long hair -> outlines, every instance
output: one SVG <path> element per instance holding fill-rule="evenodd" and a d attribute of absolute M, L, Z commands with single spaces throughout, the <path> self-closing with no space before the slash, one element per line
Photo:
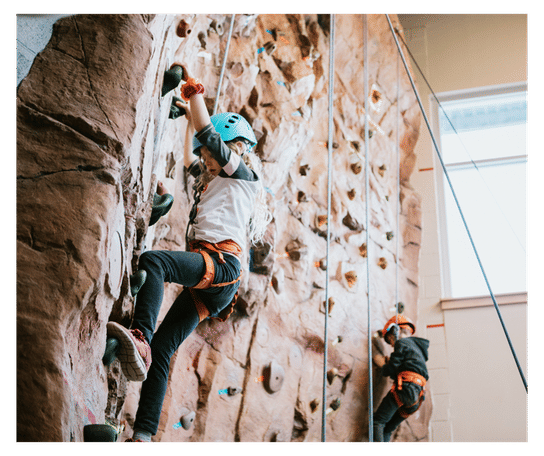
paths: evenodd
<path fill-rule="evenodd" d="M 239 155 L 247 166 L 256 173 L 259 179 L 260 187 L 255 200 L 252 214 L 250 219 L 248 237 L 253 245 L 258 244 L 262 239 L 268 225 L 272 219 L 272 215 L 268 207 L 266 199 L 266 192 L 262 183 L 262 174 L 263 176 L 262 164 L 258 156 L 250 152 L 248 143 L 242 139 L 237 139 L 225 143 L 231 151 Z M 200 192 L 214 177 L 200 161 L 201 171 L 202 171 L 195 181 L 195 189 Z"/>

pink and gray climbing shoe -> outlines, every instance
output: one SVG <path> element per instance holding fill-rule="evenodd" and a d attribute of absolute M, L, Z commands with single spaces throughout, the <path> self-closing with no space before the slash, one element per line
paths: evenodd
<path fill-rule="evenodd" d="M 143 381 L 147 378 L 147 373 L 151 364 L 151 349 L 141 331 L 137 329 L 130 330 L 115 322 L 111 321 L 107 323 L 107 334 L 108 338 L 112 337 L 119 340 L 119 348 L 117 356 L 121 364 L 122 371 L 129 381 Z"/>

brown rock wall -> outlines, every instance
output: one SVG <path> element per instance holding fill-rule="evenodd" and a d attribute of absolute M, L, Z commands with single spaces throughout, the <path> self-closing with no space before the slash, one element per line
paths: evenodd
<path fill-rule="evenodd" d="M 327 214 L 328 15 L 237 15 L 218 111 L 240 111 L 251 123 L 259 140 L 257 152 L 263 161 L 269 204 L 275 215 L 262 246 L 254 248 L 254 273 L 246 264 L 236 313 L 225 323 L 205 320 L 174 355 L 157 441 L 319 441 L 321 437 L 321 410 L 340 398 L 341 406 L 327 414 L 327 441 L 363 441 L 368 438 L 368 409 L 367 296 L 370 292 L 372 332 L 382 327 L 395 304 L 397 272 L 399 300 L 406 305 L 406 314 L 417 321 L 418 265 L 421 219 L 419 199 L 409 186 L 420 119 L 407 77 L 397 78 L 396 50 L 384 15 L 369 15 L 369 85 L 372 89 L 370 119 L 370 195 L 364 194 L 364 126 L 362 16 L 340 15 L 336 18 L 333 176 L 331 214 L 329 340 L 323 341 L 325 271 L 318 266 L 326 253 L 325 228 L 319 218 Z M 185 119 L 167 119 L 173 91 L 161 98 L 162 74 L 175 61 L 182 61 L 206 84 L 209 107 L 215 99 L 230 15 L 83 15 L 60 19 L 47 48 L 38 55 L 30 72 L 18 89 L 17 211 L 18 219 L 18 440 L 43 441 L 82 440 L 82 426 L 94 422 L 126 422 L 125 437 L 131 434 L 140 385 L 126 382 L 116 362 L 106 370 L 101 362 L 108 319 L 130 324 L 133 302 L 128 293 L 128 279 L 143 249 L 184 249 L 184 236 L 192 189 L 181 162 Z M 170 213 L 149 230 L 150 203 L 157 181 L 161 179 L 176 197 Z M 399 431 L 399 440 L 425 440 L 431 401 Z M 396 233 L 396 137 L 401 149 L 400 233 Z M 327 387 L 326 404 L 322 404 L 323 350 L 328 343 L 328 369 L 337 368 L 338 374 Z M 269 363 L 280 365 L 285 379 L 278 391 L 265 388 Z M 181 287 L 168 284 L 160 321 Z M 375 408 L 388 384 L 374 371 Z M 176 426 L 184 413 L 197 412 L 189 431 Z M 182 38 L 174 33 L 181 18 L 189 24 L 190 33 Z M 370 290 L 365 289 L 367 268 L 371 274 Z M 225 394 L 229 387 L 242 389 L 236 395 Z M 371 217 L 366 227 L 366 204 Z M 368 228 L 371 243 L 364 246 Z M 396 252 L 396 235 L 402 250 Z M 332 345 L 338 335 L 343 342 Z"/>

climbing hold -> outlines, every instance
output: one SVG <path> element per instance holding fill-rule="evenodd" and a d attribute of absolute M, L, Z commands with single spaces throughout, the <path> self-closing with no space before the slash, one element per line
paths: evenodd
<path fill-rule="evenodd" d="M 300 166 L 299 171 L 300 175 L 305 176 L 307 175 L 310 169 L 310 166 L 307 164 Z"/>
<path fill-rule="evenodd" d="M 183 413 L 180 419 L 180 423 L 183 428 L 183 429 L 188 430 L 192 425 L 196 416 L 196 415 L 195 411 L 190 411 L 186 409 L 183 409 L 185 413 Z"/>
<path fill-rule="evenodd" d="M 369 99 L 370 102 L 373 109 L 379 112 L 383 103 L 383 100 L 381 92 L 377 89 L 375 85 L 373 85 Z"/>
<path fill-rule="evenodd" d="M 334 347 L 337 343 L 341 343 L 343 339 L 341 335 L 337 336 L 335 340 L 333 340 L 332 344 Z"/>
<path fill-rule="evenodd" d="M 316 227 L 320 230 L 325 230 L 327 226 L 327 216 L 326 214 L 324 215 L 316 215 L 316 219 L 315 221 Z"/>
<path fill-rule="evenodd" d="M 354 189 L 352 189 L 347 192 L 348 196 L 348 197 L 350 200 L 354 200 L 354 199 L 356 195 L 356 190 Z"/>
<path fill-rule="evenodd" d="M 287 88 L 286 84 L 282 81 L 277 81 L 277 84 L 282 86 L 286 88 Z"/>
<path fill-rule="evenodd" d="M 206 49 L 207 42 L 206 41 L 206 35 L 205 33 L 201 31 L 198 35 L 198 37 L 200 44 L 203 49 Z"/>
<path fill-rule="evenodd" d="M 354 174 L 359 174 L 362 170 L 362 166 L 360 162 L 355 162 L 357 163 L 352 163 L 350 166 Z"/>
<path fill-rule="evenodd" d="M 326 415 L 328 415 L 334 411 L 338 410 L 340 408 L 341 402 L 340 398 L 335 398 L 337 399 L 333 400 L 329 407 L 326 411 Z"/>
<path fill-rule="evenodd" d="M 387 240 L 391 240 L 394 236 L 394 233 L 391 231 L 390 231 L 386 233 L 386 236 Z"/>
<path fill-rule="evenodd" d="M 327 378 L 329 385 L 331 385 L 336 377 L 337 377 L 339 372 L 337 368 L 331 368 L 327 373 Z"/>
<path fill-rule="evenodd" d="M 341 405 L 341 401 L 340 398 L 336 398 L 331 404 L 330 407 L 334 410 L 335 410 L 339 409 Z"/>
<path fill-rule="evenodd" d="M 118 351 L 120 346 L 119 339 L 111 337 L 106 340 L 106 348 L 103 356 L 102 361 L 105 366 L 109 366 L 114 360 L 117 356 Z"/>
<path fill-rule="evenodd" d="M 218 34 L 220 36 L 222 36 L 224 32 L 224 30 L 222 24 L 217 22 L 216 20 L 212 20 L 211 24 L 210 25 L 211 30 Z"/>
<path fill-rule="evenodd" d="M 162 92 L 162 96 L 164 96 L 169 92 L 177 87 L 180 83 L 182 79 L 183 73 L 183 68 L 179 65 L 174 65 L 164 73 Z"/>
<path fill-rule="evenodd" d="M 363 243 L 359 248 L 360 255 L 365 258 L 367 257 L 367 247 L 366 243 Z"/>
<path fill-rule="evenodd" d="M 400 302 L 398 302 L 396 306 L 396 313 L 401 314 L 404 312 L 405 307 L 404 303 Z"/>
<path fill-rule="evenodd" d="M 173 96 L 172 101 L 170 108 L 169 118 L 172 119 L 177 119 L 177 118 L 186 114 L 186 112 L 185 108 L 177 106 L 176 102 L 183 102 L 180 98 Z"/>
<path fill-rule="evenodd" d="M 352 289 L 355 285 L 357 281 L 357 276 L 356 271 L 349 271 L 344 274 L 344 275 L 346 279 L 348 287 Z"/>
<path fill-rule="evenodd" d="M 284 270 L 280 267 L 272 276 L 271 280 L 273 288 L 277 294 L 281 294 L 283 292 L 284 288 Z"/>
<path fill-rule="evenodd" d="M 167 214 L 171 208 L 173 204 L 174 199 L 172 195 L 167 193 L 162 195 L 154 194 L 152 211 L 150 219 L 149 226 L 154 225 L 159 219 L 161 217 Z"/>
<path fill-rule="evenodd" d="M 84 426 L 83 430 L 84 442 L 116 442 L 118 435 L 117 429 L 109 424 L 92 424 Z"/>
<path fill-rule="evenodd" d="M 353 231 L 357 231 L 358 232 L 363 230 L 364 226 L 351 216 L 352 215 L 348 212 L 346 216 L 342 219 L 342 223 L 351 230 Z"/>
<path fill-rule="evenodd" d="M 228 387 L 227 391 L 229 396 L 234 396 L 242 392 L 242 388 L 238 387 Z"/>
<path fill-rule="evenodd" d="M 386 269 L 388 264 L 386 259 L 384 257 L 380 257 L 378 261 L 378 265 L 383 269 Z"/>
<path fill-rule="evenodd" d="M 298 261 L 302 258 L 307 254 L 307 247 L 302 244 L 298 239 L 294 239 L 287 244 L 285 248 L 287 255 L 290 259 L 294 261 Z"/>
<path fill-rule="evenodd" d="M 274 360 L 265 368 L 264 377 L 264 385 L 266 390 L 270 393 L 274 393 L 280 390 L 283 384 L 285 374 L 283 368 Z"/>
<path fill-rule="evenodd" d="M 138 292 L 144 284 L 147 277 L 147 272 L 144 270 L 138 270 L 136 273 L 130 276 L 130 286 L 131 294 L 134 298 L 136 296 Z"/>
<path fill-rule="evenodd" d="M 176 31 L 177 36 L 184 38 L 185 37 L 189 34 L 191 33 L 191 28 L 190 30 L 189 25 L 185 20 L 181 20 L 178 25 Z"/>
<path fill-rule="evenodd" d="M 386 165 L 383 165 L 378 168 L 378 172 L 382 178 L 384 176 L 385 172 L 387 169 Z"/>
<path fill-rule="evenodd" d="M 299 191 L 297 195 L 297 202 L 299 203 L 303 202 L 307 202 L 308 200 L 308 199 L 303 191 Z"/>
<path fill-rule="evenodd" d="M 328 300 L 328 308 L 329 306 L 328 313 L 330 317 L 333 308 L 335 304 L 335 300 L 331 297 L 329 297 Z M 326 305 L 326 301 L 323 301 L 322 304 L 322 309 L 319 309 L 324 313 L 325 313 Z"/>
<path fill-rule="evenodd" d="M 324 272 L 327 268 L 327 262 L 326 258 L 322 258 L 318 263 L 318 265 Z"/>
<path fill-rule="evenodd" d="M 275 52 L 276 48 L 276 44 L 274 42 L 270 41 L 264 44 L 264 50 L 268 53 L 266 54 L 271 55 Z"/>

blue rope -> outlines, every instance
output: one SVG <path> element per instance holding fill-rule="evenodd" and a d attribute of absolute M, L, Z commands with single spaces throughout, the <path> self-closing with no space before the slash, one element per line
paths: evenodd
<path fill-rule="evenodd" d="M 434 146 L 453 196 L 455 202 L 460 214 L 471 244 L 491 297 L 496 311 L 514 359 L 526 391 L 528 393 L 528 385 L 507 330 L 497 303 L 481 261 L 472 237 L 456 195 L 438 146 L 431 128 L 416 87 L 406 61 L 398 40 L 389 17 L 386 13 L 386 17 L 397 47 L 400 56 L 402 60 L 407 74 L 410 80 L 411 85 L 417 100 L 429 132 Z"/>

